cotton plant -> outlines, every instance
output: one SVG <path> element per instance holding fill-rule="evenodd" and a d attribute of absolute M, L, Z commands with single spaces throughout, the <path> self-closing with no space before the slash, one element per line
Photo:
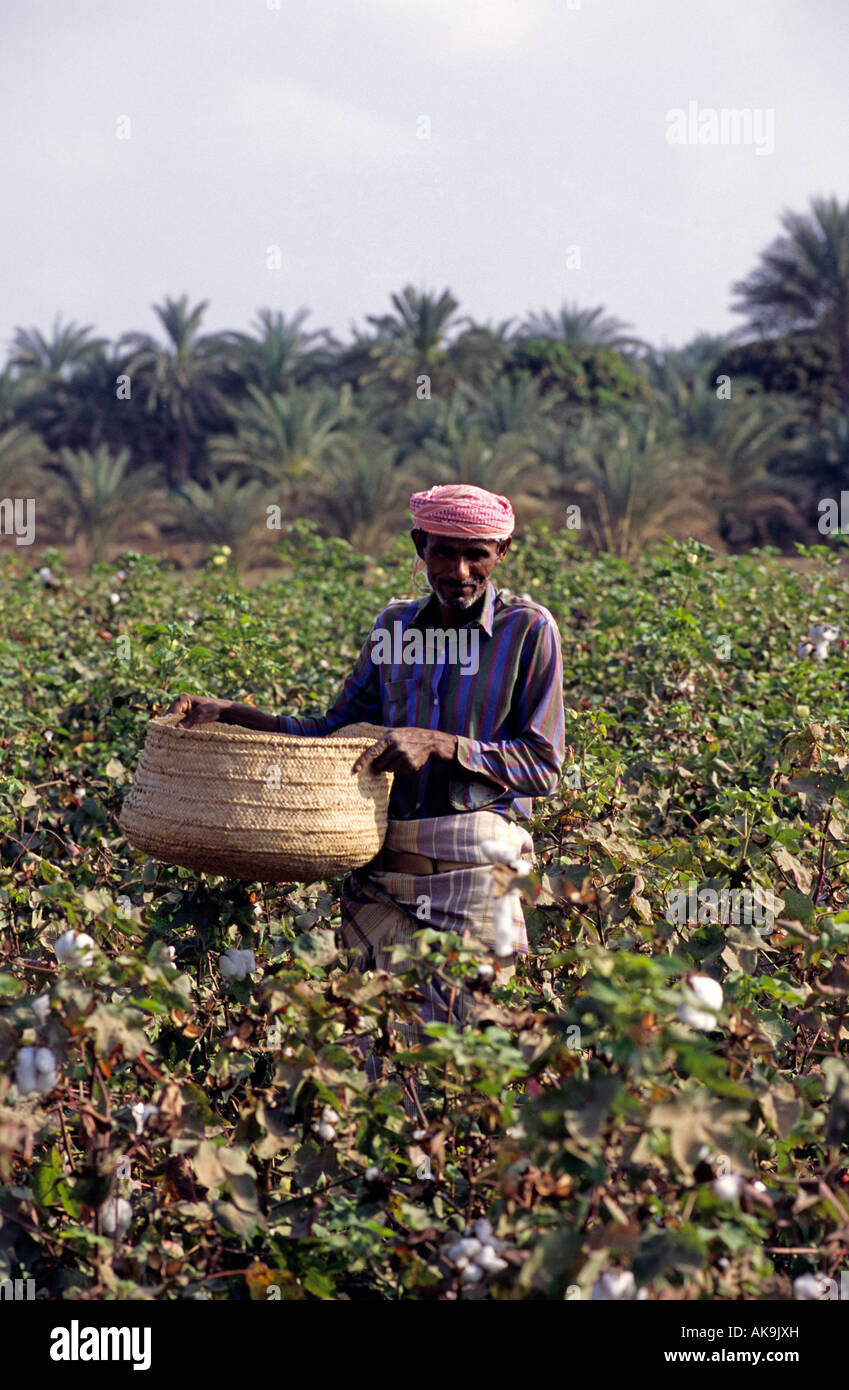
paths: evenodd
<path fill-rule="evenodd" d="M 71 969 L 85 968 L 91 966 L 94 962 L 96 954 L 96 948 L 94 940 L 89 934 L 73 929 L 68 929 L 57 938 L 54 944 L 54 950 L 59 963 Z"/>
<path fill-rule="evenodd" d="M 721 985 L 710 976 L 703 974 L 691 974 L 687 979 L 683 998 L 677 1008 L 677 1016 L 681 1022 L 698 1031 L 710 1032 L 718 1028 L 717 1015 L 723 1004 L 723 993 Z"/>

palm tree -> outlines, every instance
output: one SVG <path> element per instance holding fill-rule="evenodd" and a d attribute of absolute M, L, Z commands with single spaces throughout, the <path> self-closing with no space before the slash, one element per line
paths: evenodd
<path fill-rule="evenodd" d="M 120 379 L 127 373 L 127 356 L 113 353 L 107 344 L 97 343 L 83 356 L 70 379 L 37 378 L 33 373 L 31 388 L 23 393 L 17 405 L 16 417 L 40 434 L 51 454 L 64 448 L 94 448 L 102 442 L 114 450 L 133 445 L 134 457 L 158 455 L 164 439 L 148 419 L 138 420 L 143 407 L 135 400 L 119 396 Z"/>
<path fill-rule="evenodd" d="M 222 335 L 236 350 L 231 362 L 246 385 L 252 385 L 267 395 L 284 390 L 303 377 L 328 364 L 333 341 L 327 330 L 308 331 L 303 327 L 310 311 L 301 309 L 288 319 L 284 313 L 265 308 L 258 310 L 252 333 L 235 332 Z"/>
<path fill-rule="evenodd" d="M 469 387 L 466 393 L 475 418 L 485 431 L 493 435 L 508 434 L 526 436 L 535 439 L 546 423 L 548 417 L 560 400 L 556 392 L 543 395 L 539 382 L 524 376 L 505 376 L 499 377 L 486 391 Z"/>
<path fill-rule="evenodd" d="M 732 289 L 739 297 L 732 308 L 747 315 L 750 328 L 766 337 L 796 330 L 816 329 L 834 343 L 838 365 L 838 378 L 842 408 L 849 412 L 849 203 L 842 207 L 835 197 L 812 199 L 809 214 L 786 212 L 781 219 L 784 230 L 761 255 L 761 263 Z"/>
<path fill-rule="evenodd" d="M 457 316 L 458 302 L 447 288 L 438 296 L 431 292 L 419 291 L 410 285 L 390 297 L 395 313 L 366 317 L 376 331 L 369 350 L 374 366 L 366 380 L 374 380 L 382 376 L 396 383 L 404 383 L 415 390 L 415 378 L 420 375 L 429 375 L 434 388 L 443 385 L 444 369 L 448 359 L 449 334 L 467 321 Z"/>
<path fill-rule="evenodd" d="M 407 505 L 413 486 L 409 470 L 395 464 L 392 450 L 378 437 L 356 436 L 345 440 L 339 451 L 325 461 L 321 468 L 315 496 L 322 514 L 330 519 L 338 533 L 346 538 L 356 548 L 369 553 L 398 532 L 407 519 Z"/>
<path fill-rule="evenodd" d="M 36 467 L 45 459 L 46 451 L 39 437 L 23 425 L 12 425 L 7 429 L 0 431 L 0 492 L 4 495 L 18 495 L 26 488 L 37 485 Z"/>
<path fill-rule="evenodd" d="M 398 459 L 405 459 L 425 448 L 429 441 L 450 450 L 457 450 L 472 423 L 472 395 L 461 387 L 448 394 L 440 392 L 429 401 L 410 401 L 400 410 L 396 407 L 383 415 L 376 409 L 368 409 L 370 402 L 367 394 L 361 398 L 366 416 L 397 443 Z"/>
<path fill-rule="evenodd" d="M 282 486 L 288 501 L 293 488 L 324 461 L 334 444 L 340 427 L 354 416 L 350 387 L 343 387 L 340 392 L 326 389 L 313 390 L 294 388 L 284 395 L 274 391 L 270 396 L 251 385 L 246 402 L 230 411 L 237 430 L 234 436 L 214 439 L 209 452 L 216 465 L 235 466 L 249 473 L 259 474 L 266 483 Z"/>
<path fill-rule="evenodd" d="M 687 381 L 698 376 L 708 376 L 711 368 L 720 361 L 724 353 L 734 344 L 734 334 L 716 335 L 701 333 L 681 348 L 667 348 L 655 351 L 650 350 L 642 360 L 651 385 L 662 391 L 667 390 L 670 382 Z"/>
<path fill-rule="evenodd" d="M 106 346 L 106 339 L 92 338 L 93 328 L 70 323 L 63 325 L 59 316 L 54 321 L 52 336 L 47 337 L 34 327 L 29 329 L 18 328 L 14 336 L 8 365 L 24 380 L 31 379 L 39 385 L 48 382 L 68 381 L 95 351 Z"/>
<path fill-rule="evenodd" d="M 514 319 L 500 321 L 497 325 L 470 323 L 449 344 L 448 353 L 450 364 L 456 379 L 478 389 L 484 389 L 495 380 L 503 369 L 514 343 L 513 327 Z"/>
<path fill-rule="evenodd" d="M 416 480 L 417 487 L 425 489 L 435 484 L 466 483 L 500 494 L 509 494 L 516 512 L 524 518 L 542 513 L 548 505 L 545 499 L 553 477 L 541 460 L 539 454 L 532 444 L 520 435 L 503 434 L 491 440 L 474 424 L 465 434 L 458 446 L 448 447 L 431 440 L 426 441 L 422 450 L 408 460 L 409 470 Z"/>
<path fill-rule="evenodd" d="M 584 501 L 589 518 L 590 541 L 595 548 L 612 552 L 625 560 L 633 558 L 648 541 L 663 536 L 674 522 L 678 530 L 683 523 L 692 533 L 705 525 L 708 513 L 701 469 L 686 461 L 672 431 L 662 419 L 648 412 L 634 412 L 626 418 L 616 414 L 584 418 L 574 436 L 565 438 L 561 459 L 561 490 L 565 502 Z"/>
<path fill-rule="evenodd" d="M 188 481 L 178 495 L 175 508 L 177 517 L 191 535 L 200 536 L 209 543 L 230 546 L 236 567 L 241 569 L 248 555 L 256 550 L 257 541 L 268 521 L 267 505 L 277 503 L 264 483 L 257 479 L 240 480 L 234 472 L 223 478 L 212 475 L 203 487 L 193 480 Z M 275 535 L 274 531 L 265 530 L 265 535 Z"/>
<path fill-rule="evenodd" d="M 521 326 L 518 337 L 523 338 L 549 338 L 572 346 L 593 347 L 608 347 L 621 351 L 645 347 L 644 341 L 626 332 L 632 326 L 615 317 L 606 315 L 604 306 L 582 309 L 575 303 L 565 302 L 556 313 L 545 311 L 535 314 L 529 314 Z"/>
<path fill-rule="evenodd" d="M 149 334 L 134 332 L 123 336 L 120 343 L 132 349 L 127 368 L 133 384 L 140 384 L 147 410 L 163 418 L 167 426 L 172 457 L 170 468 L 171 480 L 178 486 L 184 484 L 193 472 L 201 472 L 205 436 L 210 428 L 226 429 L 228 421 L 227 404 L 223 390 L 224 372 L 232 346 L 220 335 L 201 335 L 199 329 L 208 303 L 204 301 L 190 308 L 187 295 L 177 300 L 167 298 L 163 306 L 152 306 L 166 334 L 165 346 L 161 345 Z"/>
<path fill-rule="evenodd" d="M 66 534 L 74 541 L 82 537 L 92 563 L 100 563 L 120 535 L 143 535 L 157 539 L 157 524 L 166 514 L 165 499 L 158 486 L 160 482 L 159 470 L 152 466 L 130 470 L 130 451 L 124 448 L 114 455 L 104 444 L 92 450 L 63 448 L 58 457 L 48 464 L 49 471 L 57 478 L 56 501 L 66 512 Z"/>

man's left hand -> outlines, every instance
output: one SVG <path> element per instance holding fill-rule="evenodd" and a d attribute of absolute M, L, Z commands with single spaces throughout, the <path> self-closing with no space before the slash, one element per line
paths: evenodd
<path fill-rule="evenodd" d="M 352 767 L 352 773 L 358 773 L 367 767 L 376 772 L 391 772 L 397 774 L 407 774 L 419 772 L 431 755 L 445 761 L 452 761 L 456 752 L 457 736 L 443 732 L 413 727 L 406 727 L 389 731 L 376 743 L 362 753 Z"/>

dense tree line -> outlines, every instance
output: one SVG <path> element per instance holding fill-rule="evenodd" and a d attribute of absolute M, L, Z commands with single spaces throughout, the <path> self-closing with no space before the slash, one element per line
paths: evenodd
<path fill-rule="evenodd" d="M 436 295 L 407 286 L 346 343 L 308 325 L 308 314 L 261 309 L 250 332 L 204 333 L 206 304 L 170 298 L 156 308 L 159 336 L 130 331 L 111 343 L 86 326 L 56 321 L 50 333 L 18 328 L 0 379 L 0 495 L 38 498 L 40 541 L 75 543 L 95 561 L 129 541 L 154 548 L 189 541 L 230 545 L 239 561 L 257 557 L 275 540 L 274 516 L 312 515 L 326 531 L 374 552 L 403 524 L 410 488 L 461 479 L 512 495 L 521 519 L 580 517 L 580 541 L 629 557 L 657 533 L 692 534 L 736 548 L 817 539 L 818 501 L 849 484 L 849 203 L 815 198 L 806 214 L 786 213 L 780 233 L 734 292 L 745 327 L 726 339 L 701 335 L 684 348 L 655 350 L 603 309 L 571 305 L 494 325 L 474 323 L 447 289 Z"/>

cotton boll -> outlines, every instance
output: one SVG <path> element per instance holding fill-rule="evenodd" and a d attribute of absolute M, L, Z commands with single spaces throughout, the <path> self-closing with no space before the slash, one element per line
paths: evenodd
<path fill-rule="evenodd" d="M 493 901 L 493 920 L 495 931 L 494 949 L 497 957 L 506 957 L 512 954 L 517 944 L 517 930 L 513 917 L 513 895 L 509 894 Z"/>
<path fill-rule="evenodd" d="M 43 1047 L 38 1048 L 29 1046 L 19 1050 L 16 1065 L 16 1084 L 21 1094 L 50 1092 L 56 1084 L 57 1074 L 56 1060 L 51 1050 Z"/>
<path fill-rule="evenodd" d="M 256 970 L 256 964 L 254 952 L 248 949 L 243 950 L 231 948 L 219 955 L 218 968 L 224 980 L 240 980 L 246 978 Z"/>
<path fill-rule="evenodd" d="M 59 962 L 72 968 L 84 968 L 93 964 L 95 957 L 95 944 L 93 939 L 90 935 L 73 929 L 69 929 L 58 937 L 54 945 L 54 950 Z"/>
<path fill-rule="evenodd" d="M 634 1275 L 631 1271 L 608 1271 L 601 1275 L 598 1281 L 594 1284 L 591 1294 L 591 1301 L 617 1301 L 634 1300 L 636 1296 L 636 1287 Z"/>
<path fill-rule="evenodd" d="M 725 1201 L 737 1201 L 744 1187 L 744 1178 L 738 1174 L 727 1174 L 716 1177 L 711 1184 L 712 1190 L 716 1196 Z"/>
<path fill-rule="evenodd" d="M 483 1247 L 481 1241 L 473 1237 L 463 1237 L 451 1247 L 451 1251 L 455 1252 L 457 1256 L 463 1256 L 469 1259 L 476 1259 Z"/>
<path fill-rule="evenodd" d="M 50 996 L 46 993 L 31 999 L 31 1006 L 36 1018 L 39 1026 L 43 1026 L 47 1021 L 50 1010 Z"/>
<path fill-rule="evenodd" d="M 131 1107 L 131 1113 L 133 1117 L 137 1135 L 141 1134 L 148 1119 L 159 1114 L 159 1108 L 154 1105 L 144 1103 L 140 1101 Z"/>
<path fill-rule="evenodd" d="M 715 1015 L 695 1008 L 691 1005 L 686 1003 L 679 1003 L 677 1010 L 677 1016 L 679 1020 L 692 1028 L 700 1031 L 711 1032 L 717 1027 L 717 1020 Z"/>
<path fill-rule="evenodd" d="M 491 1224 L 486 1218 L 480 1218 L 475 1222 L 473 1227 L 474 1235 L 481 1241 L 489 1241 L 493 1234 L 493 1229 Z"/>
<path fill-rule="evenodd" d="M 812 623 L 809 628 L 808 638 L 813 642 L 824 641 L 830 643 L 835 641 L 839 635 L 839 630 L 835 625 L 828 623 Z"/>
<path fill-rule="evenodd" d="M 503 1259 L 488 1245 L 484 1245 L 481 1251 L 475 1258 L 475 1262 L 484 1273 L 491 1275 L 499 1274 L 508 1268 L 508 1263 Z"/>
<path fill-rule="evenodd" d="M 478 979 L 484 982 L 491 981 L 494 976 L 494 967 L 489 964 L 485 963 L 478 966 L 478 972 L 477 970 Z"/>
<path fill-rule="evenodd" d="M 322 1110 L 319 1118 L 312 1123 L 312 1131 L 324 1142 L 330 1142 L 336 1138 L 336 1125 L 339 1120 L 339 1115 L 332 1107 L 325 1105 Z"/>
<path fill-rule="evenodd" d="M 462 1284 L 467 1285 L 472 1285 L 480 1282 L 483 1277 L 483 1271 L 479 1265 L 473 1262 L 469 1262 L 460 1272 L 460 1279 Z"/>
<path fill-rule="evenodd" d="M 101 1230 L 104 1235 L 116 1240 L 122 1239 L 131 1224 L 133 1214 L 131 1204 L 125 1197 L 112 1197 L 101 1207 Z"/>
<path fill-rule="evenodd" d="M 378 1167 L 372 1164 L 365 1172 L 365 1180 L 368 1182 L 375 1182 L 380 1176 L 380 1171 Z"/>
<path fill-rule="evenodd" d="M 517 870 L 521 861 L 518 853 L 509 842 L 501 840 L 486 840 L 481 842 L 480 847 L 482 853 L 487 861 L 493 863 L 504 864 Z"/>
<path fill-rule="evenodd" d="M 830 1282 L 825 1276 L 813 1274 L 805 1274 L 793 1280 L 793 1296 L 795 1300 L 812 1301 L 823 1301 L 827 1299 L 830 1291 Z"/>
<path fill-rule="evenodd" d="M 710 976 L 703 974 L 691 974 L 687 980 L 687 987 L 694 1003 L 703 1008 L 717 1013 L 722 1007 L 723 1003 L 723 993 L 721 985 Z"/>

